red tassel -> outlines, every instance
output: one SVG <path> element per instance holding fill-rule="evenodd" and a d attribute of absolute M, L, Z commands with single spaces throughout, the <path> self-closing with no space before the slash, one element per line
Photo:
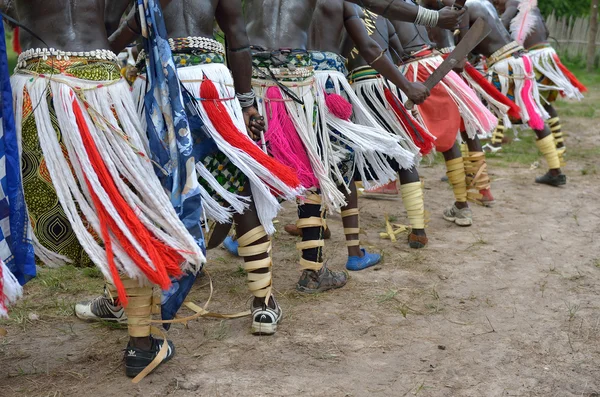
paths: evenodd
<path fill-rule="evenodd" d="M 428 155 L 435 146 L 435 139 L 421 127 L 420 123 L 412 117 L 400 103 L 399 99 L 386 87 L 384 87 L 385 96 L 387 101 L 390 105 L 401 123 L 409 133 L 415 145 L 419 148 L 422 155 Z"/>
<path fill-rule="evenodd" d="M 13 33 L 13 39 L 12 43 L 13 47 L 13 51 L 18 55 L 22 53 L 22 49 L 20 43 L 20 38 L 19 40 L 20 35 L 20 31 L 19 27 L 15 27 Z"/>
<path fill-rule="evenodd" d="M 202 104 L 208 116 L 220 135 L 232 146 L 246 153 L 263 166 L 272 174 L 286 185 L 294 189 L 300 188 L 301 184 L 296 172 L 292 169 L 282 164 L 262 151 L 258 146 L 239 131 L 221 101 L 217 90 L 214 84 L 208 79 L 204 79 L 201 85 L 200 92 L 200 97 L 203 98 Z"/>
<path fill-rule="evenodd" d="M 560 69 L 566 77 L 570 80 L 571 84 L 577 88 L 582 93 L 584 93 L 588 91 L 587 87 L 579 81 L 576 77 L 561 61 L 557 53 L 553 54 L 553 58 Z"/>
<path fill-rule="evenodd" d="M 126 296 L 120 293 L 124 290 L 119 278 L 117 269 L 114 263 L 112 245 L 109 232 L 113 234 L 128 255 L 151 282 L 160 286 L 163 290 L 169 288 L 171 284 L 169 276 L 177 277 L 183 275 L 179 266 L 183 259 L 176 250 L 168 246 L 153 235 L 139 219 L 120 193 L 112 177 L 97 148 L 89 130 L 79 103 L 73 98 L 73 109 L 86 153 L 97 175 L 99 180 L 121 218 L 156 269 L 152 269 L 133 246 L 114 220 L 108 213 L 106 208 L 100 200 L 91 189 L 93 202 L 99 216 L 107 257 L 115 285 L 121 296 Z"/>
<path fill-rule="evenodd" d="M 474 67 L 470 63 L 466 63 L 464 70 L 475 82 L 477 84 L 483 88 L 485 92 L 491 96 L 497 101 L 509 107 L 508 114 L 510 118 L 517 120 L 521 118 L 519 105 L 518 107 L 515 102 L 511 101 L 508 97 L 503 94 L 491 83 Z"/>
<path fill-rule="evenodd" d="M 331 113 L 336 117 L 345 120 L 349 120 L 352 115 L 353 111 L 353 107 L 345 98 L 340 95 L 336 94 L 329 94 L 325 93 L 325 99 L 326 105 Z"/>

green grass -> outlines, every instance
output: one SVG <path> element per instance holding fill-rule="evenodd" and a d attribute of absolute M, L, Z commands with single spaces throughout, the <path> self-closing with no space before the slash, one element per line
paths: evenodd
<path fill-rule="evenodd" d="M 504 144 L 501 152 L 494 154 L 492 153 L 486 154 L 487 159 L 495 166 L 510 166 L 510 164 L 518 163 L 519 164 L 530 165 L 539 160 L 540 156 L 535 145 L 535 134 L 531 131 L 522 131 L 518 133 L 519 141 L 514 141 L 514 135 L 514 131 L 508 131 L 507 136 L 513 140 L 510 144 Z"/>

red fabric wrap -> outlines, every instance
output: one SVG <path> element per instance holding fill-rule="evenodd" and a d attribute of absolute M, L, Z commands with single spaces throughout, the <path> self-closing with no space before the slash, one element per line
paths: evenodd
<path fill-rule="evenodd" d="M 423 104 L 418 105 L 418 110 L 429 132 L 436 137 L 435 145 L 438 152 L 445 152 L 451 149 L 455 143 L 458 131 L 462 128 L 462 119 L 457 105 L 442 84 L 438 84 L 430 91 L 430 95 Z M 416 79 L 423 84 L 431 74 L 424 67 L 419 67 Z M 405 75 L 409 81 L 414 81 L 415 73 L 415 69 L 414 65 L 410 65 Z"/>

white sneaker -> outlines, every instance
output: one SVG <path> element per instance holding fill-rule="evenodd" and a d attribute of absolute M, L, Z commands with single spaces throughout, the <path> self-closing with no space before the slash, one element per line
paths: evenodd
<path fill-rule="evenodd" d="M 264 304 L 257 307 L 253 306 L 251 307 L 252 317 L 252 335 L 271 335 L 275 334 L 278 324 L 282 317 L 282 311 L 279 305 L 273 296 L 271 298 L 275 308 L 272 308 Z"/>
<path fill-rule="evenodd" d="M 115 305 L 114 301 L 104 296 L 100 296 L 90 301 L 77 303 L 75 306 L 75 313 L 78 318 L 88 321 L 103 321 L 123 323 L 127 321 L 127 317 L 122 306 L 118 305 Z"/>
<path fill-rule="evenodd" d="M 444 219 L 448 221 L 453 222 L 458 225 L 464 227 L 471 226 L 473 222 L 471 208 L 467 207 L 461 209 L 457 208 L 455 204 L 453 206 L 445 210 L 443 214 Z"/>

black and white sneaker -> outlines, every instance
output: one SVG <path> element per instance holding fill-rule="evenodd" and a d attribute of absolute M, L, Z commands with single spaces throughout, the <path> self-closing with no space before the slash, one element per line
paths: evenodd
<path fill-rule="evenodd" d="M 103 321 L 123 323 L 127 321 L 127 317 L 122 306 L 118 304 L 119 303 L 103 295 L 95 298 L 90 301 L 80 302 L 75 305 L 75 313 L 78 318 L 88 321 Z"/>
<path fill-rule="evenodd" d="M 251 308 L 252 318 L 252 335 L 271 335 L 275 334 L 278 324 L 282 317 L 282 310 L 272 295 L 268 306 L 263 303 L 259 306 L 254 306 L 254 300 Z"/>
<path fill-rule="evenodd" d="M 141 372 L 156 358 L 164 342 L 164 339 L 156 339 L 150 336 L 151 342 L 150 350 L 142 350 L 142 349 L 129 346 L 125 349 L 125 354 L 124 361 L 125 359 L 126 376 L 132 378 L 136 377 Z M 175 354 L 175 348 L 173 342 L 167 339 L 167 353 L 164 359 L 160 363 L 160 365 L 170 360 Z"/>

